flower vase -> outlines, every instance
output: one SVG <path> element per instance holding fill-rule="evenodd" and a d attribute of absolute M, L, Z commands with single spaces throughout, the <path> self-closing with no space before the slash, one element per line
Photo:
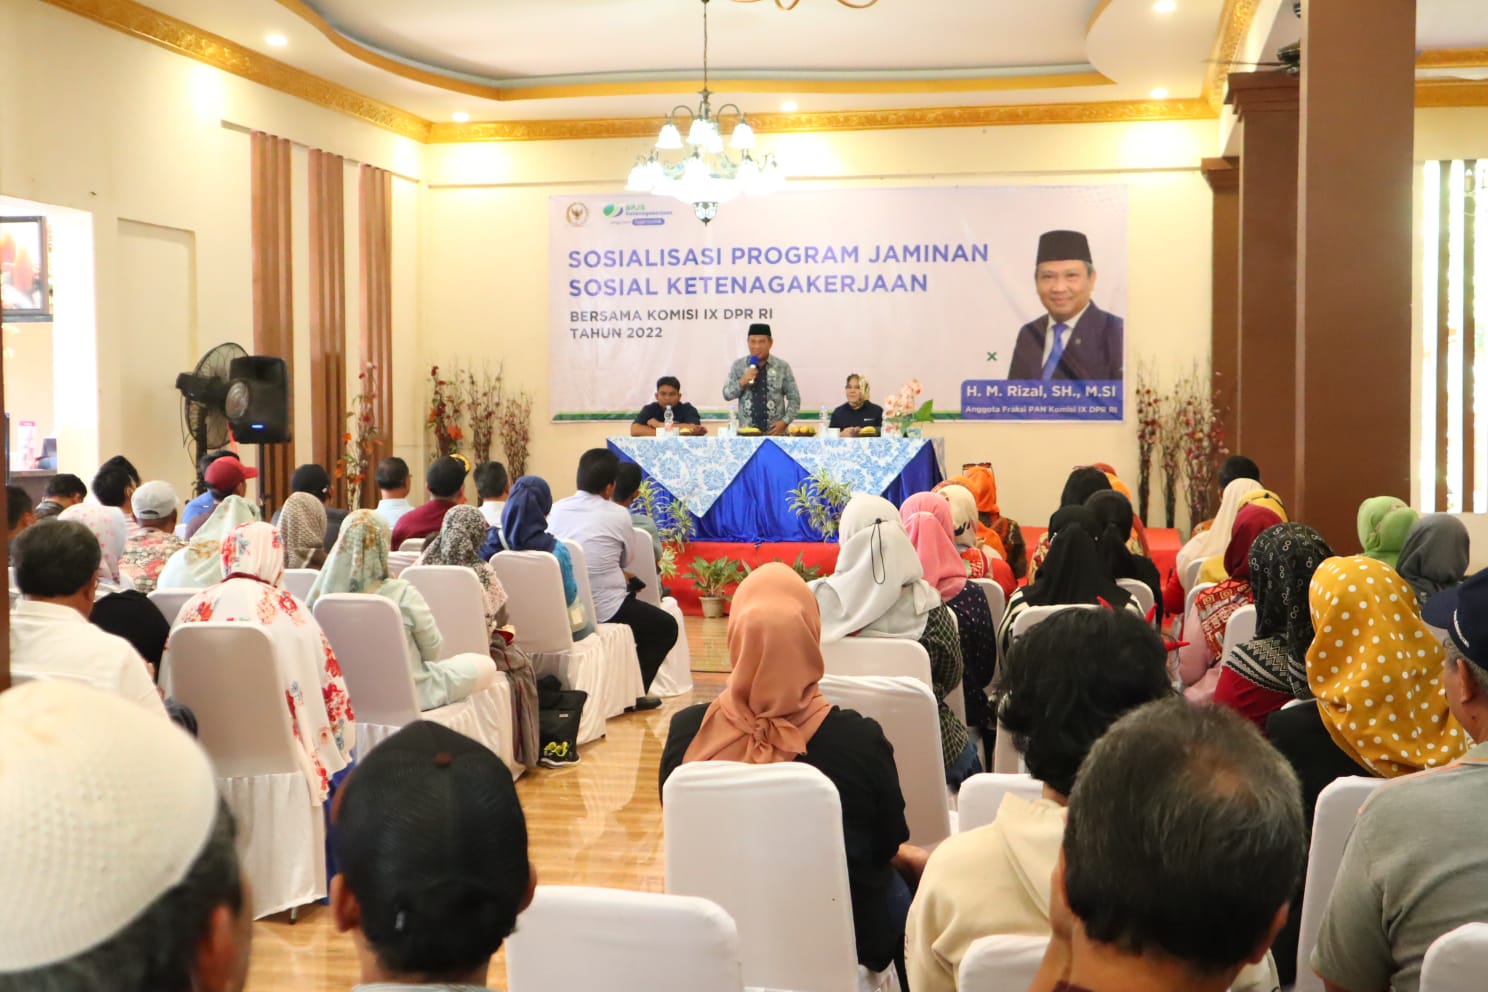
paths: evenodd
<path fill-rule="evenodd" d="M 899 418 L 885 418 L 883 422 L 883 435 L 887 437 L 898 437 L 902 436 L 903 426 Z"/>

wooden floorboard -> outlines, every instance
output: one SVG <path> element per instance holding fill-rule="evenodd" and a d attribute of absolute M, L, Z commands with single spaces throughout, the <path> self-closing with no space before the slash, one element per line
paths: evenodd
<path fill-rule="evenodd" d="M 683 707 L 715 697 L 726 676 L 701 672 L 695 673 L 693 694 L 666 700 L 660 709 L 608 721 L 606 738 L 581 748 L 580 764 L 561 770 L 532 769 L 516 784 L 528 824 L 530 856 L 541 884 L 591 885 L 660 892 L 664 883 L 661 812 L 657 780 L 660 755 L 671 716 Z M 291 925 L 284 914 L 256 923 L 247 992 L 347 992 L 360 978 L 351 938 L 336 933 L 326 906 L 302 909 L 297 923 Z M 723 622 L 689 618 L 687 626 L 695 667 L 727 669 L 723 648 Z M 505 988 L 504 952 L 495 959 L 489 983 L 496 988 Z"/>

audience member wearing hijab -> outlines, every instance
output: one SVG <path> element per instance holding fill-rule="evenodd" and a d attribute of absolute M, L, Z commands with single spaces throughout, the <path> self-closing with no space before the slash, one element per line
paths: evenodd
<path fill-rule="evenodd" d="M 1263 489 L 1257 489 L 1243 496 L 1236 517 L 1237 521 L 1247 508 L 1256 507 L 1268 510 L 1279 518 L 1279 522 L 1288 522 L 1289 516 L 1279 496 L 1273 492 Z M 1219 554 L 1203 560 L 1195 585 L 1206 583 L 1221 583 L 1232 571 L 1227 563 L 1225 554 Z M 1232 541 L 1234 531 L 1232 526 Z"/>
<path fill-rule="evenodd" d="M 230 621 L 257 623 L 268 633 L 274 647 L 273 656 L 299 747 L 300 766 L 317 801 L 326 800 L 334 780 L 352 763 L 356 737 L 352 707 L 335 653 L 309 609 L 280 586 L 285 564 L 280 532 L 267 522 L 249 522 L 235 528 L 220 541 L 221 568 L 225 578 L 188 600 L 182 607 L 174 630 L 195 622 Z"/>
<path fill-rule="evenodd" d="M 1182 583 L 1185 571 L 1192 561 L 1201 561 L 1224 553 L 1229 543 L 1235 518 L 1248 495 L 1263 488 L 1257 480 L 1248 478 L 1236 478 L 1226 485 L 1222 494 L 1220 508 L 1210 526 L 1201 533 L 1197 532 L 1185 543 L 1178 553 L 1173 571 L 1168 578 L 1164 588 L 1165 611 L 1171 615 L 1181 614 L 1184 609 L 1187 589 Z"/>
<path fill-rule="evenodd" d="M 1466 734 L 1451 715 L 1440 683 L 1444 652 L 1422 619 L 1412 590 L 1389 565 L 1361 556 L 1327 558 L 1318 568 L 1309 587 L 1310 616 L 1316 635 L 1306 655 L 1306 674 L 1313 704 L 1281 709 L 1267 717 L 1267 735 L 1294 769 L 1301 783 L 1305 822 L 1312 823 L 1318 795 L 1331 782 L 1343 776 L 1396 777 L 1448 764 L 1467 751 Z M 1296 913 L 1272 946 L 1283 984 L 1292 981 L 1298 918 Z"/>
<path fill-rule="evenodd" d="M 1110 568 L 1112 576 L 1117 579 L 1134 579 L 1148 586 L 1152 591 L 1154 604 L 1157 608 L 1156 618 L 1160 623 L 1163 615 L 1161 579 L 1157 567 L 1147 556 L 1132 551 L 1127 537 L 1140 522 L 1136 520 L 1129 498 L 1118 491 L 1099 491 L 1087 499 L 1086 506 L 1093 514 L 1100 529 L 1097 535 L 1097 544 Z"/>
<path fill-rule="evenodd" d="M 1002 540 L 996 531 L 988 525 L 980 508 L 988 502 L 987 497 L 977 492 L 986 488 L 986 478 L 981 478 L 975 481 L 967 473 L 948 478 L 937 484 L 932 491 L 938 492 L 950 486 L 961 486 L 972 496 L 974 524 L 977 544 L 984 548 L 996 558 L 1006 559 L 1006 550 Z M 995 491 L 990 502 L 995 506 Z"/>
<path fill-rule="evenodd" d="M 528 766 L 536 766 L 539 758 L 538 696 L 535 674 L 527 655 L 510 643 L 500 630 L 506 623 L 507 593 L 490 563 L 479 556 L 480 548 L 487 536 L 485 517 L 477 507 L 461 505 L 448 510 L 439 532 L 425 547 L 418 564 L 465 567 L 473 571 L 481 586 L 490 655 L 499 670 L 507 673 L 513 687 L 513 708 L 517 761 Z"/>
<path fill-rule="evenodd" d="M 963 560 L 956 553 L 950 507 L 946 501 L 932 493 L 918 493 L 906 499 L 900 511 L 907 532 L 924 568 L 926 580 L 936 586 L 944 602 L 956 616 L 963 663 L 963 685 L 967 722 L 970 727 L 995 731 L 985 689 L 996 673 L 996 631 L 986 597 L 978 586 L 968 580 Z"/>
<path fill-rule="evenodd" d="M 487 560 L 502 551 L 536 551 L 550 553 L 557 559 L 574 639 L 579 641 L 595 631 L 579 601 L 579 590 L 574 573 L 571 555 L 566 546 L 547 530 L 547 515 L 551 510 L 553 501 L 549 485 L 540 477 L 527 475 L 513 484 L 502 512 L 502 527 L 489 530 L 478 555 Z"/>
<path fill-rule="evenodd" d="M 327 509 L 319 498 L 307 492 L 294 492 L 286 500 L 278 517 L 278 525 L 284 545 L 287 568 L 319 568 L 325 560 L 324 542 L 327 525 Z"/>
<path fill-rule="evenodd" d="M 963 661 L 953 615 L 934 586 L 924 580 L 924 569 L 902 523 L 898 510 L 881 496 L 854 495 L 845 506 L 839 527 L 840 550 L 835 573 L 810 584 L 820 608 L 823 641 L 833 641 L 852 636 L 916 639 L 929 653 L 933 690 L 938 702 L 943 757 L 949 786 L 958 787 L 962 780 L 980 768 L 965 725 L 947 707 L 943 699 L 963 685 Z"/>
<path fill-rule="evenodd" d="M 1183 640 L 1188 643 L 1179 649 L 1179 672 L 1189 699 L 1200 702 L 1211 701 L 1220 675 L 1219 667 L 1227 624 L 1237 610 L 1254 603 L 1254 594 L 1250 580 L 1250 551 L 1257 537 L 1269 528 L 1285 521 L 1269 509 L 1254 505 L 1241 508 L 1234 523 L 1230 542 L 1223 557 L 1225 576 L 1222 580 L 1199 591 L 1193 598 L 1193 605 L 1184 619 Z"/>
<path fill-rule="evenodd" d="M 1008 563 L 997 556 L 980 543 L 977 533 L 979 523 L 975 500 L 970 490 L 960 484 L 941 484 L 932 492 L 946 501 L 950 509 L 953 526 L 953 538 L 959 554 L 966 566 L 968 578 L 990 578 L 1002 588 L 1005 596 L 1010 595 L 1016 587 L 1014 573 Z"/>
<path fill-rule="evenodd" d="M 1419 517 L 1418 512 L 1396 497 L 1382 496 L 1365 500 L 1360 506 L 1357 519 L 1358 535 L 1365 556 L 1395 568 L 1407 537 Z"/>
<path fill-rule="evenodd" d="M 1025 541 L 1018 523 L 1002 515 L 998 503 L 998 492 L 995 474 L 988 465 L 975 465 L 963 472 L 963 477 L 970 482 L 969 488 L 975 499 L 980 523 L 998 539 L 999 553 L 1011 569 L 1015 579 L 1021 579 L 1027 570 L 1027 550 Z"/>
<path fill-rule="evenodd" d="M 1083 505 L 1063 507 L 1051 518 L 1049 531 L 1054 537 L 1044 564 L 1035 580 L 1019 590 L 1010 598 L 999 626 L 998 651 L 1004 657 L 1010 648 L 1017 616 L 1032 606 L 1089 605 L 1104 605 L 1114 609 L 1128 609 L 1140 614 L 1140 606 L 1115 581 L 1093 535 L 1099 528 L 1094 514 Z"/>
<path fill-rule="evenodd" d="M 1222 492 L 1236 479 L 1253 479 L 1259 487 L 1262 477 L 1260 469 L 1253 459 L 1243 455 L 1232 455 L 1227 457 L 1220 467 L 1217 476 L 1219 487 Z M 1214 517 L 1201 522 L 1193 527 L 1191 536 L 1197 536 L 1208 530 L 1214 524 Z"/>
<path fill-rule="evenodd" d="M 1213 702 L 1236 710 L 1264 731 L 1267 717 L 1295 698 L 1311 699 L 1306 672 L 1306 655 L 1315 635 L 1308 606 L 1308 588 L 1319 565 L 1334 554 L 1317 531 L 1300 523 L 1283 523 L 1264 530 L 1250 548 L 1250 578 L 1257 614 L 1256 637 L 1234 648 L 1224 659 Z"/>
<path fill-rule="evenodd" d="M 88 528 L 99 542 L 101 557 L 97 572 L 98 581 L 95 593 L 95 601 L 110 595 L 133 590 L 133 584 L 120 572 L 119 561 L 128 540 L 124 517 L 117 509 L 97 504 L 81 503 L 65 508 L 59 515 L 59 519 L 77 522 Z"/>
<path fill-rule="evenodd" d="M 1133 514 L 1133 525 L 1127 540 L 1127 545 L 1132 554 L 1150 558 L 1150 546 L 1143 521 Z M 1129 486 L 1120 479 L 1113 467 L 1105 463 L 1094 463 L 1093 467 L 1098 469 L 1105 474 L 1112 490 L 1126 499 L 1129 505 L 1133 503 L 1133 495 Z"/>
<path fill-rule="evenodd" d="M 389 578 L 388 566 L 391 529 L 374 510 L 358 509 L 347 516 L 337 542 L 316 579 L 305 602 L 312 606 L 323 595 L 334 593 L 359 593 L 380 595 L 399 607 L 405 636 L 405 652 L 420 709 L 426 711 L 459 701 L 489 686 L 495 678 L 495 665 L 489 656 L 470 653 L 443 658 L 443 640 L 431 610 L 419 591 L 405 580 Z"/>
<path fill-rule="evenodd" d="M 238 496 L 229 496 L 218 503 L 187 545 L 174 553 L 161 570 L 155 587 L 159 589 L 188 588 L 208 588 L 224 578 L 221 548 L 225 537 L 239 525 L 259 520 L 258 511 L 250 501 Z"/>
<path fill-rule="evenodd" d="M 1470 557 L 1470 537 L 1461 519 L 1449 514 L 1430 514 L 1420 518 L 1412 527 L 1402 547 L 1396 567 L 1399 573 L 1411 587 L 1422 607 L 1435 594 L 1461 584 L 1466 575 Z"/>
<path fill-rule="evenodd" d="M 660 785 L 684 762 L 722 760 L 759 764 L 796 760 L 816 768 L 830 779 L 840 794 L 852 910 L 859 963 L 874 971 L 882 971 L 900 954 L 911 889 L 896 869 L 906 854 L 924 854 L 908 847 L 909 834 L 893 751 L 877 722 L 828 704 L 816 685 L 824 674 L 818 601 L 791 568 L 777 562 L 760 566 L 737 587 L 728 621 L 726 645 L 732 669 L 722 693 L 712 702 L 682 709 L 672 719 L 659 768 Z"/>
<path fill-rule="evenodd" d="M 1089 498 L 1096 493 L 1113 489 L 1104 471 L 1092 466 L 1075 467 L 1068 477 L 1061 493 L 1059 509 L 1070 507 L 1083 507 Z M 1040 539 L 1031 557 L 1027 574 L 1030 584 L 1034 581 L 1048 554 L 1054 533 L 1049 529 Z"/>

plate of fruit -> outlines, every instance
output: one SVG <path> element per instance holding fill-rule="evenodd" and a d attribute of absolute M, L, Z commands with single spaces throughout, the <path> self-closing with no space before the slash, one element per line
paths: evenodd
<path fill-rule="evenodd" d="M 796 437 L 814 437 L 817 432 L 815 427 L 809 424 L 794 423 L 789 426 L 788 431 L 789 436 Z"/>
<path fill-rule="evenodd" d="M 737 434 L 741 436 L 747 437 L 751 436 L 758 436 L 762 433 L 759 428 L 749 426 L 739 427 Z"/>
<path fill-rule="evenodd" d="M 872 426 L 866 426 L 861 428 L 858 436 L 863 437 L 871 437 L 878 436 L 878 429 Z"/>

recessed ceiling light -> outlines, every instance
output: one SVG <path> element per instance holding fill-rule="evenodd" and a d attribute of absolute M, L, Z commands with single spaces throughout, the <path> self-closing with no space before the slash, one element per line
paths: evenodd
<path fill-rule="evenodd" d="M 272 47 L 283 47 L 288 44 L 288 40 L 286 36 L 280 33 L 269 33 L 265 39 L 266 43 Z"/>
<path fill-rule="evenodd" d="M 470 117 L 469 113 L 462 111 L 457 111 L 452 114 L 453 121 L 457 123 L 464 123 L 469 121 Z"/>
<path fill-rule="evenodd" d="M 1150 97 L 1154 100 L 1163 100 L 1167 99 L 1169 95 L 1169 91 L 1165 88 L 1158 87 L 1151 90 Z"/>
<path fill-rule="evenodd" d="M 1155 12 L 1161 14 L 1168 14 L 1174 12 L 1177 8 L 1177 4 L 1176 0 L 1158 0 L 1152 5 Z"/>
<path fill-rule="evenodd" d="M 783 101 L 780 107 L 781 111 L 785 113 L 794 113 L 800 108 L 797 102 L 793 100 Z"/>

